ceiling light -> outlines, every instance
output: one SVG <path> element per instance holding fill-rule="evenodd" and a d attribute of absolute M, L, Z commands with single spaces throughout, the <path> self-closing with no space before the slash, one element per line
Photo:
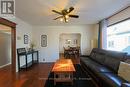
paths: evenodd
<path fill-rule="evenodd" d="M 70 20 L 66 19 L 66 23 L 67 22 Z"/>
<path fill-rule="evenodd" d="M 60 18 L 61 23 L 63 20 L 63 18 Z"/>
<path fill-rule="evenodd" d="M 70 17 L 67 15 L 64 16 L 68 19 Z"/>
<path fill-rule="evenodd" d="M 69 9 L 66 11 L 69 12 L 71 10 Z"/>
<path fill-rule="evenodd" d="M 74 9 L 74 7 L 69 7 L 71 8 L 60 10 L 62 11 L 53 10 L 51 11 L 58 14 L 61 15 L 57 17 L 52 20 L 56 20 L 59 19 L 59 21 L 67 23 L 69 20 L 67 19 L 72 18 L 79 18 L 79 16 L 74 14 L 70 14 Z"/>

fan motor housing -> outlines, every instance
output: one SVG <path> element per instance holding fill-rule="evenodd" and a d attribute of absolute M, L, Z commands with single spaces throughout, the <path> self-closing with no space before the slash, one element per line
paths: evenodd
<path fill-rule="evenodd" d="M 65 8 L 63 11 L 62 9 L 62 14 L 65 15 L 67 14 L 67 10 Z"/>

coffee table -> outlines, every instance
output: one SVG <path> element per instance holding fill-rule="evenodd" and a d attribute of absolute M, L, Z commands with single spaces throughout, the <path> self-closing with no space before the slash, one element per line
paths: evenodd
<path fill-rule="evenodd" d="M 72 59 L 60 59 L 56 61 L 52 69 L 52 72 L 54 72 L 54 84 L 55 86 L 57 82 L 71 82 L 72 86 L 73 84 L 73 74 L 75 71 L 74 65 L 73 64 L 71 60 Z"/>

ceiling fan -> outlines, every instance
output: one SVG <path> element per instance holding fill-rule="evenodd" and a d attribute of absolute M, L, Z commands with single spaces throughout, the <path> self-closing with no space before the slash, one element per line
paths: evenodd
<path fill-rule="evenodd" d="M 69 9 L 65 9 L 60 11 L 61 12 L 54 10 L 51 11 L 54 12 L 60 15 L 62 15 L 54 19 L 55 20 L 60 19 L 60 21 L 65 21 L 67 24 L 68 20 L 69 17 L 75 18 L 79 18 L 79 16 L 78 15 L 74 15 L 70 14 L 74 9 L 74 7 L 70 7 Z"/>

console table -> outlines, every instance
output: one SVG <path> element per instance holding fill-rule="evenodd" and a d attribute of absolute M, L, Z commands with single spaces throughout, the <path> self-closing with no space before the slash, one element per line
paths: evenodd
<path fill-rule="evenodd" d="M 18 60 L 18 69 L 19 71 L 24 68 L 24 69 L 28 70 L 26 69 L 35 63 L 38 63 L 39 61 L 39 52 L 34 50 L 28 51 L 26 52 L 25 48 L 19 48 L 18 50 L 17 48 Z M 25 65 L 21 66 L 20 65 L 20 58 L 21 56 L 25 56 Z M 32 61 L 30 62 L 28 62 L 28 55 L 32 55 Z M 34 60 L 34 53 L 38 54 L 37 55 L 37 60 Z"/>

